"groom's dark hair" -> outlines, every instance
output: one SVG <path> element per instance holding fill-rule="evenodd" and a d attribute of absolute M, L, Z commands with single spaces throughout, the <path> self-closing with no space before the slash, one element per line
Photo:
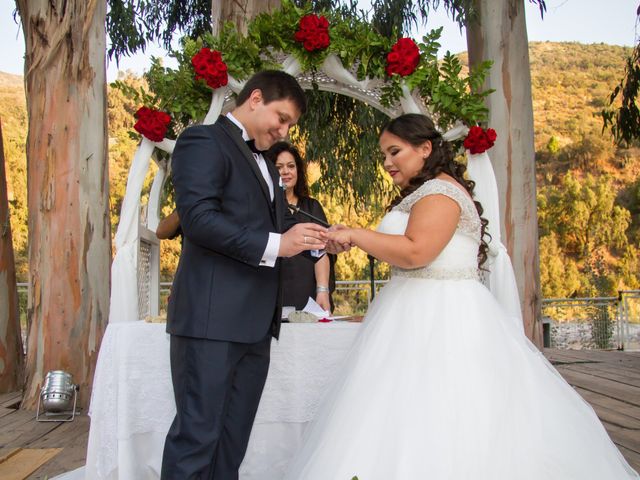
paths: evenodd
<path fill-rule="evenodd" d="M 246 102 L 253 91 L 257 89 L 261 90 L 264 103 L 267 104 L 273 101 L 288 99 L 294 102 L 301 114 L 305 114 L 307 107 L 306 96 L 302 88 L 294 77 L 282 71 L 274 70 L 266 70 L 254 74 L 245 84 L 238 95 L 236 101 L 236 105 L 239 106 Z"/>

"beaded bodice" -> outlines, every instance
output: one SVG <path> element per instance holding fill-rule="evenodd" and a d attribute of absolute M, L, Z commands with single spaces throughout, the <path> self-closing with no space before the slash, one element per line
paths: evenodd
<path fill-rule="evenodd" d="M 461 212 L 459 221 L 455 232 L 452 238 L 436 259 L 427 266 L 415 269 L 402 269 L 398 267 L 392 267 L 392 276 L 457 280 L 458 279 L 479 279 L 477 257 L 481 234 L 481 222 L 474 203 L 460 188 L 449 182 L 438 179 L 433 179 L 426 182 L 416 190 L 405 198 L 389 212 L 383 218 L 378 228 L 381 232 L 391 234 L 401 234 L 405 232 L 412 207 L 418 201 L 428 195 L 444 195 L 452 199 L 460 206 Z"/>

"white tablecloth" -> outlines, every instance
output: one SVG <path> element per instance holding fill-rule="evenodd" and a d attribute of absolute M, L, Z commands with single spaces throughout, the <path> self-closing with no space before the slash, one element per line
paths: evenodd
<path fill-rule="evenodd" d="M 90 411 L 91 420 L 85 477 L 92 480 L 109 479 L 132 480 L 158 479 L 165 436 L 175 413 L 169 362 L 169 337 L 165 332 L 165 325 L 140 322 L 110 323 L 103 339 L 95 374 Z M 240 471 L 240 480 L 280 480 L 288 462 L 299 446 L 304 427 L 314 415 L 323 394 L 341 365 L 357 333 L 359 324 L 341 322 L 308 324 L 283 324 L 280 340 L 272 343 L 270 369 L 245 458 Z"/>

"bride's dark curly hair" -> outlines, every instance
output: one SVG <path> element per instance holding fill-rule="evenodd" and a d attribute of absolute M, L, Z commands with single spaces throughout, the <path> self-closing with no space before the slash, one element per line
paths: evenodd
<path fill-rule="evenodd" d="M 427 139 L 432 145 L 432 150 L 418 174 L 411 178 L 408 185 L 401 190 L 388 207 L 390 209 L 396 205 L 427 181 L 433 179 L 440 174 L 444 173 L 454 178 L 473 197 L 475 182 L 464 178 L 466 166 L 455 160 L 455 156 L 450 144 L 442 138 L 431 119 L 422 114 L 405 114 L 392 120 L 383 128 L 382 133 L 388 132 L 400 138 L 415 147 L 421 147 Z M 478 253 L 478 263 L 480 267 L 486 262 L 489 248 L 485 236 L 490 239 L 490 235 L 486 231 L 488 220 L 482 217 L 483 208 L 480 202 L 473 200 L 481 221 L 481 242 Z"/>

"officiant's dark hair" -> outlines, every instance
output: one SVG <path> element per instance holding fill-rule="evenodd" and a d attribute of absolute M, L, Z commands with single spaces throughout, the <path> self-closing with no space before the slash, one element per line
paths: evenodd
<path fill-rule="evenodd" d="M 264 155 L 266 159 L 270 161 L 275 165 L 279 155 L 283 152 L 289 152 L 293 157 L 295 161 L 297 173 L 297 180 L 293 190 L 295 194 L 298 198 L 305 198 L 310 196 L 308 182 L 306 163 L 302 158 L 297 148 L 288 142 L 284 141 L 280 141 L 275 143 L 270 149 L 266 151 Z"/>
<path fill-rule="evenodd" d="M 288 99 L 293 101 L 299 110 L 301 114 L 305 114 L 307 107 L 306 94 L 295 78 L 287 73 L 282 71 L 274 70 L 265 70 L 255 74 L 249 78 L 239 93 L 236 99 L 236 105 L 239 106 L 245 103 L 253 91 L 257 89 L 261 90 L 264 103 L 267 104 L 273 101 Z"/>
<path fill-rule="evenodd" d="M 383 129 L 381 133 L 388 132 L 398 137 L 415 147 L 420 147 L 427 141 L 431 142 L 432 150 L 430 154 L 426 159 L 422 168 L 416 175 L 409 180 L 409 184 L 400 191 L 390 204 L 389 209 L 401 202 L 404 198 L 416 190 L 427 181 L 433 179 L 442 172 L 454 178 L 459 184 L 465 188 L 472 198 L 475 185 L 475 182 L 463 178 L 467 166 L 455 160 L 455 155 L 450 145 L 437 130 L 433 122 L 429 117 L 419 114 L 404 114 L 390 121 Z M 478 263 L 481 267 L 486 261 L 488 253 L 488 244 L 484 237 L 491 239 L 490 235 L 486 231 L 488 221 L 482 217 L 483 209 L 482 204 L 473 200 L 481 220 L 481 242 L 478 254 Z"/>

